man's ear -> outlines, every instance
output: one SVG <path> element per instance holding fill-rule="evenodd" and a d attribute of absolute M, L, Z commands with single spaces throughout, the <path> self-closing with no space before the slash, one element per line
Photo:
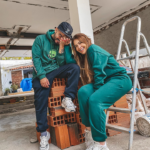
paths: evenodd
<path fill-rule="evenodd" d="M 57 32 L 58 28 L 56 26 L 55 30 L 55 34 Z"/>

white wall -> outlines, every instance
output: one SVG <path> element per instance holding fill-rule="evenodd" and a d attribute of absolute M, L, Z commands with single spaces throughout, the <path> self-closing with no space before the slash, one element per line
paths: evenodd
<path fill-rule="evenodd" d="M 6 70 L 4 70 L 5 68 L 10 66 L 22 64 L 29 63 L 32 61 L 30 60 L 0 60 L 1 64 L 1 74 L 2 88 L 3 93 L 4 93 L 6 88 L 10 88 L 11 84 L 9 84 L 9 81 L 12 81 L 11 75 L 11 71 L 9 70 L 4 71 Z"/>

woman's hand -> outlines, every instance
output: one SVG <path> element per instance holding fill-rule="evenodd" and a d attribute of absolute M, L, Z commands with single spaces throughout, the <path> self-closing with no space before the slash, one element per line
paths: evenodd
<path fill-rule="evenodd" d="M 49 88 L 50 83 L 49 82 L 49 81 L 46 77 L 40 80 L 40 82 L 41 86 L 45 88 Z"/>

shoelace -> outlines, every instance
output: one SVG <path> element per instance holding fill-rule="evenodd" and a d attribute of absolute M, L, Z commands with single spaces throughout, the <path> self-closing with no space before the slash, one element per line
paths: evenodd
<path fill-rule="evenodd" d="M 75 107 L 76 109 L 76 107 L 73 103 L 71 99 L 67 98 L 65 100 L 67 104 L 67 107 Z"/>
<path fill-rule="evenodd" d="M 45 147 L 47 143 L 48 142 L 46 137 L 44 136 L 42 137 L 41 138 L 41 142 L 40 143 L 42 147 Z"/>

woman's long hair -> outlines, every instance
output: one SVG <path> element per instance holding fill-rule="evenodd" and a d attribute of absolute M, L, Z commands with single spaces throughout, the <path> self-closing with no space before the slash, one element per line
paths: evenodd
<path fill-rule="evenodd" d="M 81 80 L 83 85 L 90 83 L 94 82 L 93 81 L 93 75 L 94 75 L 93 71 L 90 70 L 90 68 L 87 57 L 87 51 L 84 55 L 80 53 L 77 51 L 76 50 L 76 49 L 74 45 L 74 40 L 76 40 L 76 39 L 80 41 L 81 43 L 85 43 L 87 47 L 88 48 L 92 43 L 91 44 L 91 39 L 86 36 L 86 35 L 82 33 L 79 33 L 75 35 L 72 40 L 72 47 L 74 55 L 75 61 L 76 59 L 77 64 L 80 68 Z"/>

